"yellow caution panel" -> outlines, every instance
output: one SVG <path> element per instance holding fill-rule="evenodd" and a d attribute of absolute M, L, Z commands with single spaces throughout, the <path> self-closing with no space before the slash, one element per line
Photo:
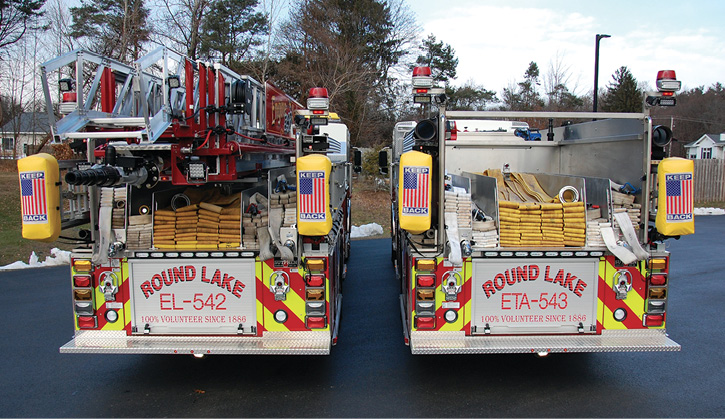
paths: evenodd
<path fill-rule="evenodd" d="M 419 234 L 429 229 L 431 225 L 431 193 L 432 159 L 431 155 L 416 151 L 410 151 L 401 155 L 400 161 L 398 194 L 400 227 L 413 234 Z"/>
<path fill-rule="evenodd" d="M 332 219 L 330 211 L 330 199 L 329 182 L 331 171 L 331 162 L 327 156 L 316 154 L 299 157 L 297 161 L 297 184 L 298 188 L 297 207 L 297 222 L 299 234 L 307 236 L 319 236 L 328 234 L 332 226 Z"/>
<path fill-rule="evenodd" d="M 658 166 L 658 209 L 656 219 L 656 227 L 659 232 L 669 236 L 693 234 L 695 231 L 693 210 L 694 204 L 693 180 L 694 164 L 692 160 L 680 158 L 664 158 Z"/>
<path fill-rule="evenodd" d="M 52 155 L 42 153 L 19 159 L 17 163 L 18 167 L 21 197 L 22 231 L 22 238 L 46 242 L 51 242 L 57 239 L 61 229 L 59 177 L 59 166 L 57 160 Z"/>

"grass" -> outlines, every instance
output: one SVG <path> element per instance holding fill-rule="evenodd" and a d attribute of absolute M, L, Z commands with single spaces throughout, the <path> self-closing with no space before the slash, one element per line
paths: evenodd
<path fill-rule="evenodd" d="M 20 202 L 19 183 L 16 171 L 0 171 L 0 178 L 0 220 L 0 267 L 19 260 L 25 262 L 29 260 L 30 255 L 34 251 L 41 261 L 45 259 L 45 256 L 50 256 L 50 249 L 55 247 L 65 250 L 71 250 L 74 246 L 58 242 L 45 243 L 22 239 L 22 228 L 20 210 Z"/>
<path fill-rule="evenodd" d="M 351 209 L 353 225 L 359 226 L 371 223 L 376 223 L 382 226 L 384 231 L 383 235 L 373 236 L 369 238 L 381 238 L 390 236 L 390 194 L 387 182 L 378 184 L 375 178 L 364 176 L 359 176 L 353 181 Z"/>
<path fill-rule="evenodd" d="M 21 227 L 19 183 L 16 170 L 15 161 L 0 161 L 0 219 L 0 267 L 19 260 L 26 263 L 34 250 L 41 261 L 50 255 L 50 249 L 55 247 L 65 250 L 71 250 L 74 246 L 60 241 L 45 243 L 22 239 Z M 352 224 L 358 226 L 374 222 L 380 224 L 384 230 L 384 234 L 373 238 L 390 237 L 390 200 L 387 184 L 379 185 L 370 177 L 361 176 L 353 181 L 352 216 Z M 61 235 L 74 237 L 77 232 L 77 228 L 70 231 L 63 231 Z"/>

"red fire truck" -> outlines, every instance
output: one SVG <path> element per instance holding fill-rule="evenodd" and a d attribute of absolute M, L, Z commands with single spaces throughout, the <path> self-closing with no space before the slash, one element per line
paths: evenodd
<path fill-rule="evenodd" d="M 217 64 L 195 61 L 161 47 L 129 65 L 86 51 L 74 51 L 44 63 L 40 69 L 54 144 L 74 151 L 82 159 L 59 161 L 45 153 L 18 161 L 23 200 L 23 237 L 53 242 L 64 228 L 88 224 L 77 239 L 81 242 L 72 252 L 70 295 L 76 336 L 59 350 L 64 353 L 247 354 L 328 354 L 337 337 L 342 296 L 341 289 L 349 247 L 350 167 L 348 137 L 319 134 L 319 126 L 327 123 L 329 101 L 326 88 L 311 88 L 306 108 L 269 82 L 262 83 Z M 60 91 L 56 101 L 50 87 Z"/>
<path fill-rule="evenodd" d="M 657 91 L 646 93 L 642 113 L 448 111 L 444 91 L 433 86 L 429 68 L 416 68 L 413 78 L 414 101 L 430 113 L 430 118 L 399 123 L 395 131 L 390 169 L 393 224 L 393 258 L 401 287 L 401 306 L 405 340 L 414 354 L 491 353 L 529 353 L 621 351 L 678 351 L 681 347 L 665 334 L 669 293 L 670 258 L 664 243 L 668 238 L 694 233 L 692 206 L 692 161 L 666 157 L 666 147 L 673 135 L 667 126 L 653 126 L 648 107 L 675 105 L 674 93 L 680 87 L 673 70 L 658 73 Z M 474 126 L 481 120 L 548 122 L 548 131 L 543 140 L 527 141 L 506 130 L 460 132 L 451 127 Z"/>

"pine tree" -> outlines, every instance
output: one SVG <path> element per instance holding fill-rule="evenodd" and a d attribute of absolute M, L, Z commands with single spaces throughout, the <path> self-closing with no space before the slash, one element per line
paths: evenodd
<path fill-rule="evenodd" d="M 431 75 L 435 81 L 444 83 L 446 86 L 450 80 L 456 78 L 456 71 L 459 60 L 455 55 L 455 50 L 449 45 L 442 42 L 437 42 L 436 37 L 431 33 L 427 38 L 422 41 L 421 49 L 423 54 L 418 56 L 416 63 L 417 66 L 427 66 L 431 68 Z"/>
<path fill-rule="evenodd" d="M 601 110 L 608 112 L 617 112 L 634 113 L 642 111 L 643 104 L 642 101 L 642 92 L 637 86 L 637 81 L 626 66 L 621 66 L 612 76 L 612 80 L 607 87 L 607 91 L 601 99 Z"/>

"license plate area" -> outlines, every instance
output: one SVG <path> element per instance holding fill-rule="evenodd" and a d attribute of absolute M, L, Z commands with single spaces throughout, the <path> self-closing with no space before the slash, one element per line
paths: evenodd
<path fill-rule="evenodd" d="M 473 259 L 472 307 L 471 325 L 474 334 L 510 335 L 523 334 L 563 334 L 596 333 L 598 270 L 599 258 L 544 258 L 538 259 L 509 258 L 505 259 Z"/>
<path fill-rule="evenodd" d="M 165 259 L 161 260 L 145 259 L 129 259 L 129 277 L 131 289 L 132 331 L 138 334 L 212 334 L 216 335 L 235 334 L 251 334 L 256 327 L 255 259 Z"/>

